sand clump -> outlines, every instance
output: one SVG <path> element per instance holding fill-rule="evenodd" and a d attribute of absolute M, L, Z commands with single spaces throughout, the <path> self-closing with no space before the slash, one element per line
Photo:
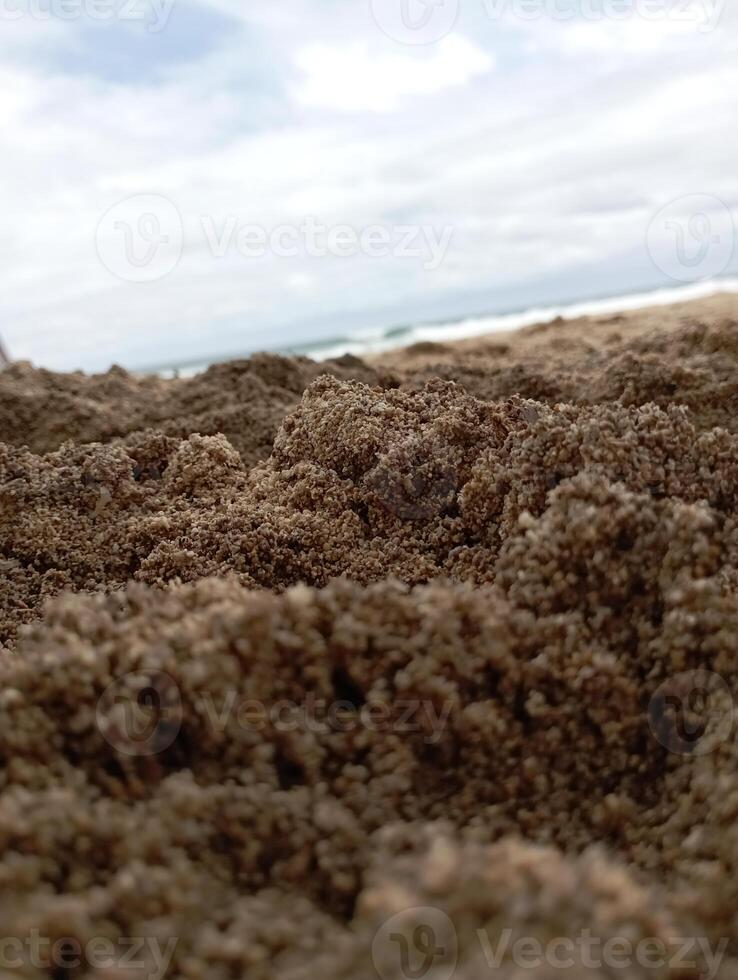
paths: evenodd
<path fill-rule="evenodd" d="M 248 591 L 234 581 L 210 580 L 161 592 L 137 584 L 109 597 L 63 597 L 26 634 L 3 670 L 0 750 L 5 760 L 0 801 L 3 853 L 0 871 L 10 936 L 31 920 L 52 935 L 72 935 L 82 947 L 95 936 L 178 937 L 172 976 L 229 976 L 255 968 L 257 976 L 304 976 L 321 965 L 344 977 L 373 975 L 372 944 L 385 919 L 409 909 L 435 907 L 451 917 L 461 944 L 461 976 L 477 976 L 475 930 L 487 927 L 494 943 L 507 927 L 524 936 L 574 936 L 586 928 L 601 936 L 703 936 L 734 941 L 735 882 L 728 872 L 738 845 L 732 821 L 738 797 L 734 748 L 721 743 L 710 756 L 676 756 L 650 730 L 649 695 L 672 667 L 660 644 L 646 639 L 636 655 L 625 658 L 626 636 L 587 654 L 586 640 L 575 641 L 566 615 L 538 618 L 496 587 L 442 584 L 415 587 L 385 582 L 365 587 L 339 580 L 321 591 L 298 586 L 280 596 Z M 735 681 L 730 634 L 736 611 L 704 584 L 712 600 L 695 603 L 686 584 L 669 615 L 690 609 L 693 660 Z M 149 728 L 125 724 L 121 703 L 147 711 L 143 687 L 158 694 Z M 720 620 L 722 641 L 704 635 L 706 625 Z M 698 828 L 700 836 L 685 850 L 684 835 Z"/>
<path fill-rule="evenodd" d="M 259 354 L 248 359 L 213 365 L 202 373 L 191 378 L 166 379 L 154 376 L 135 377 L 117 366 L 102 375 L 66 374 L 33 368 L 29 363 L 16 363 L 0 373 L 0 437 L 3 442 L 42 454 L 59 449 L 65 442 L 86 443 L 123 443 L 149 429 L 181 439 L 193 433 L 204 435 L 224 434 L 248 466 L 268 456 L 277 430 L 284 416 L 297 407 L 305 387 L 323 373 L 379 385 L 397 385 L 394 376 L 388 371 L 373 368 L 350 356 L 318 364 L 306 358 Z"/>
<path fill-rule="evenodd" d="M 550 403 L 646 405 L 652 403 L 661 407 L 680 405 L 688 407 L 696 427 L 710 429 L 719 426 L 735 432 L 738 415 L 738 382 L 736 375 L 735 297 L 728 295 L 671 306 L 533 326 L 511 335 L 502 333 L 449 344 L 424 343 L 377 357 L 377 363 L 396 372 L 408 388 L 434 378 L 457 381 L 469 392 L 487 400 L 503 399 L 516 395 Z"/>
<path fill-rule="evenodd" d="M 437 372 L 416 363 L 439 350 L 410 351 L 372 369 L 352 360 L 319 378 L 311 364 L 270 358 L 219 367 L 192 381 L 138 380 L 117 372 L 99 379 L 64 379 L 19 367 L 0 377 L 0 407 L 7 439 L 0 449 L 0 886 L 4 937 L 71 938 L 80 960 L 72 970 L 23 952 L 12 971 L 24 977 L 119 977 L 125 940 L 141 939 L 141 977 L 366 978 L 588 980 L 731 980 L 738 966 L 736 699 L 737 435 L 726 421 L 734 343 L 712 307 L 704 322 L 632 323 L 605 324 L 586 336 L 559 324 L 574 359 L 547 394 L 497 374 L 493 358 L 518 356 L 518 373 L 542 356 L 540 331 L 509 341 L 510 352 L 491 354 L 474 384 L 464 352 L 449 347 Z M 546 959 L 522 966 L 513 941 L 549 943 L 585 937 L 652 951 L 625 967 L 579 955 L 565 969 Z M 672 379 L 680 350 L 689 380 L 645 397 L 658 349 Z M 56 393 L 24 439 L 23 386 L 29 402 Z M 112 943 L 114 965 L 102 968 L 89 951 L 100 938 Z M 631 395 L 610 386 L 621 369 Z M 269 425 L 254 422 L 259 396 Z M 494 970 L 488 955 L 503 947 Z"/>
<path fill-rule="evenodd" d="M 192 436 L 184 441 L 151 432 L 129 446 L 68 446 L 44 457 L 6 446 L 0 459 L 2 479 L 0 525 L 6 574 L 1 594 L 4 642 L 11 641 L 18 625 L 32 621 L 44 600 L 63 589 L 87 591 L 120 588 L 130 579 L 157 585 L 234 573 L 244 585 L 280 590 L 298 582 L 321 586 L 340 574 L 364 584 L 392 575 L 411 585 L 439 577 L 482 583 L 496 580 L 498 555 L 524 530 L 519 523 L 566 510 L 570 496 L 579 494 L 591 514 L 585 546 L 601 521 L 603 537 L 610 535 L 614 500 L 638 494 L 608 548 L 609 561 L 624 566 L 630 549 L 645 541 L 641 526 L 651 514 L 654 526 L 665 528 L 683 512 L 725 528 L 726 548 L 731 540 L 738 475 L 734 435 L 723 430 L 697 433 L 684 408 L 548 406 L 514 398 L 502 403 L 480 402 L 450 382 L 430 382 L 416 394 L 324 378 L 310 385 L 299 409 L 285 420 L 268 461 L 249 469 L 224 436 Z M 649 540 L 645 560 L 662 554 Z"/>

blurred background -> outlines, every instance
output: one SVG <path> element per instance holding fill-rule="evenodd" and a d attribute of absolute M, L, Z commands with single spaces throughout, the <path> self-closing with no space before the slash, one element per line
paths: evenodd
<path fill-rule="evenodd" d="M 0 335 L 12 356 L 57 369 L 105 370 L 114 362 L 132 369 L 186 368 L 260 349 L 335 353 L 516 324 L 589 299 L 620 297 L 637 305 L 650 290 L 678 297 L 736 285 L 735 217 L 738 200 L 738 7 L 723 0 L 144 0 L 0 0 L 0 204 Z"/>

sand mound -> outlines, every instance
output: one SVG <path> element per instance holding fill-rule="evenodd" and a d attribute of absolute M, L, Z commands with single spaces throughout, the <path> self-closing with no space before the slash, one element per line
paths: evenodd
<path fill-rule="evenodd" d="M 693 423 L 702 430 L 720 426 L 734 432 L 738 427 L 738 395 L 735 297 L 719 296 L 706 300 L 622 314 L 530 327 L 514 334 L 500 334 L 443 345 L 426 343 L 377 357 L 377 363 L 395 371 L 410 389 L 432 378 L 457 381 L 470 393 L 489 401 L 518 395 L 548 403 L 643 405 L 653 403 L 663 408 L 674 404 L 689 407 Z"/>
<path fill-rule="evenodd" d="M 41 454 L 54 451 L 70 440 L 79 444 L 125 442 L 127 437 L 151 429 L 181 439 L 195 433 L 206 435 L 225 434 L 248 466 L 268 456 L 276 430 L 286 414 L 296 407 L 306 386 L 322 373 L 387 386 L 397 384 L 390 372 L 369 367 L 351 356 L 318 365 L 306 358 L 259 354 L 248 359 L 215 365 L 193 378 L 167 380 L 153 376 L 137 378 L 116 366 L 103 375 L 63 374 L 35 368 L 26 363 L 15 364 L 0 373 L 0 440 Z"/>
<path fill-rule="evenodd" d="M 310 362 L 265 357 L 218 367 L 191 381 L 136 380 L 117 370 L 99 379 L 65 378 L 19 366 L 0 377 L 0 568 L 0 912 L 4 925 L 0 970 L 27 977 L 121 979 L 132 971 L 142 977 L 377 980 L 476 980 L 480 977 L 595 980 L 732 980 L 737 970 L 738 761 L 735 732 L 738 541 L 738 434 L 728 422 L 735 346 L 722 323 L 672 325 L 659 336 L 623 320 L 618 340 L 586 339 L 561 326 L 576 368 L 546 363 L 557 384 L 546 391 L 500 379 L 489 359 L 471 389 L 394 362 L 399 377 L 347 360 L 319 378 Z M 465 379 L 467 354 L 426 347 L 405 358 L 444 357 L 444 372 Z M 520 338 L 515 372 L 538 357 L 549 328 Z"/>
<path fill-rule="evenodd" d="M 569 549 L 569 511 L 580 497 L 588 534 L 577 542 L 588 550 L 598 529 L 608 556 L 602 562 L 624 568 L 629 556 L 635 561 L 664 561 L 674 521 L 713 523 L 731 541 L 738 476 L 734 435 L 721 430 L 698 433 L 683 408 L 548 406 L 518 399 L 486 404 L 448 382 L 431 382 L 419 393 L 384 390 L 325 377 L 311 384 L 299 409 L 285 420 L 268 461 L 249 470 L 225 437 L 192 436 L 185 442 L 152 432 L 121 446 L 68 446 L 44 457 L 6 446 L 0 456 L 1 494 L 0 527 L 6 576 L 0 594 L 6 643 L 20 623 L 32 621 L 44 599 L 63 589 L 86 591 L 118 588 L 131 578 L 157 585 L 235 572 L 243 584 L 279 590 L 300 581 L 319 586 L 340 574 L 365 584 L 392 575 L 412 585 L 440 576 L 458 580 L 495 581 L 499 550 L 526 529 L 520 523 L 563 512 L 562 553 Z M 613 502 L 628 494 L 640 494 L 616 520 Z M 648 521 L 661 530 L 662 547 L 642 529 Z"/>
<path fill-rule="evenodd" d="M 732 916 L 737 889 L 729 872 L 738 844 L 732 817 L 738 797 L 734 747 L 720 741 L 719 725 L 703 732 L 700 752 L 674 753 L 675 717 L 655 714 L 653 694 L 674 669 L 696 663 L 737 683 L 732 646 L 737 611 L 711 580 L 688 578 L 670 601 L 659 636 L 674 632 L 671 620 L 687 613 L 692 640 L 680 650 L 652 638 L 638 597 L 622 613 L 647 627 L 637 653 L 627 654 L 633 638 L 611 630 L 589 649 L 579 619 L 592 620 L 585 610 L 541 617 L 500 589 L 439 584 L 414 589 L 387 582 L 368 587 L 337 581 L 320 592 L 300 585 L 281 596 L 246 591 L 234 581 L 211 580 L 161 593 L 138 585 L 108 597 L 64 597 L 26 635 L 2 669 L 0 825 L 4 844 L 0 867 L 8 936 L 32 920 L 49 936 L 71 936 L 84 948 L 94 936 L 177 938 L 172 975 L 227 977 L 254 966 L 258 976 L 307 976 L 320 965 L 339 976 L 371 976 L 373 962 L 402 978 L 391 943 L 381 947 L 383 922 L 404 910 L 403 929 L 438 908 L 454 922 L 463 976 L 476 977 L 484 950 L 474 939 L 482 927 L 496 946 L 506 928 L 542 940 L 592 930 L 595 936 L 661 939 L 683 935 L 737 939 Z M 512 841 L 521 834 L 545 850 Z"/>

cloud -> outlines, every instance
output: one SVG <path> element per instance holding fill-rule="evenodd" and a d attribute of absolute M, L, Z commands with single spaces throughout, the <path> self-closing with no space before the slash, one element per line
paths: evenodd
<path fill-rule="evenodd" d="M 0 331 L 14 354 L 54 367 L 104 368 L 114 360 L 131 366 L 294 342 L 359 326 L 443 315 L 504 289 L 507 301 L 523 306 L 540 299 L 531 285 L 545 278 L 589 291 L 595 280 L 612 293 L 659 276 L 645 252 L 646 229 L 653 215 L 676 196 L 703 193 L 738 202 L 736 111 L 738 106 L 735 17 L 728 8 L 715 31 L 645 29 L 643 35 L 615 22 L 489 21 L 482 0 L 463 3 L 457 29 L 435 45 L 411 47 L 390 41 L 373 23 L 367 4 L 328 0 L 291 0 L 290 4 L 245 4 L 240 0 L 190 0 L 193 11 L 177 20 L 176 5 L 166 30 L 136 43 L 119 25 L 106 25 L 105 43 L 127 45 L 114 71 L 89 56 L 89 23 L 38 23 L 4 22 L 0 70 L 0 116 L 4 149 L 0 159 Z M 454 230 L 446 261 L 434 272 L 413 259 L 309 257 L 245 259 L 235 248 L 215 259 L 202 229 L 203 216 L 219 230 L 232 218 L 240 225 L 300 224 L 310 214 L 330 225 L 423 225 Z M 180 264 L 161 282 L 134 284 L 116 279 L 96 256 L 98 221 L 118 201 L 138 194 L 167 196 L 181 214 L 186 237 Z"/>
<path fill-rule="evenodd" d="M 344 47 L 337 48 L 326 44 L 312 44 L 297 51 L 295 61 L 303 76 L 292 90 L 293 98 L 301 105 L 353 113 L 362 111 L 383 112 L 394 110 L 409 97 L 434 95 L 449 87 L 465 86 L 473 77 L 491 72 L 494 64 L 492 57 L 461 35 L 453 35 L 444 38 L 423 57 L 405 52 L 393 45 L 379 53 L 366 41 L 353 42 Z"/>

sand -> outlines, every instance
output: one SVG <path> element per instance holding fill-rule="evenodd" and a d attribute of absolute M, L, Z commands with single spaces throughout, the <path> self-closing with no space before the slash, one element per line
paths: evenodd
<path fill-rule="evenodd" d="M 367 364 L 350 358 L 324 365 L 266 355 L 217 367 L 191 380 L 138 379 L 118 369 L 99 377 L 61 376 L 18 364 L 0 374 L 0 755 L 0 902 L 5 942 L 0 968 L 30 977 L 335 978 L 465 980 L 475 978 L 732 980 L 738 968 L 736 692 L 738 457 L 732 407 L 737 396 L 736 298 L 721 297 L 692 304 L 534 328 L 512 335 L 395 351 Z"/>
<path fill-rule="evenodd" d="M 738 302 L 735 295 L 726 294 L 695 301 L 604 316 L 552 323 L 445 344 L 423 343 L 381 355 L 375 362 L 418 381 L 437 376 L 456 381 L 471 393 L 489 400 L 508 397 L 515 394 L 552 403 L 560 401 L 578 403 L 639 405 L 652 402 L 662 407 L 676 404 L 689 406 L 695 425 L 735 429 L 738 410 L 738 384 L 733 367 L 738 346 L 734 325 Z"/>

